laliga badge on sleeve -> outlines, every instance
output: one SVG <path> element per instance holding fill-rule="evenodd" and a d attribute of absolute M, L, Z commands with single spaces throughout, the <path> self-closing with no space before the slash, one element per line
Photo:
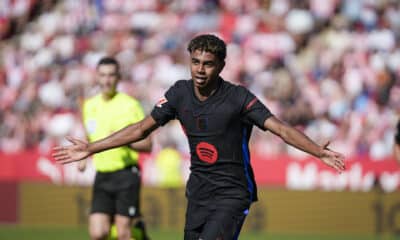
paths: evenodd
<path fill-rule="evenodd" d="M 157 107 L 161 108 L 163 104 L 168 102 L 168 101 L 165 97 L 161 97 L 163 98 L 160 98 L 156 104 Z"/>

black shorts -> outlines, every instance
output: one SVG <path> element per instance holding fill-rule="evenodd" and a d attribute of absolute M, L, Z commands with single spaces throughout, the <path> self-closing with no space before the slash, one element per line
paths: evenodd
<path fill-rule="evenodd" d="M 93 188 L 91 213 L 105 213 L 112 216 L 116 214 L 131 217 L 136 217 L 140 216 L 139 206 L 140 190 L 141 180 L 139 170 L 136 166 L 131 166 L 124 169 L 108 173 L 97 172 Z"/>
<path fill-rule="evenodd" d="M 232 202 L 225 204 L 222 202 L 215 207 L 212 207 L 201 205 L 189 200 L 187 208 L 184 239 L 187 240 L 233 240 L 238 239 L 239 234 L 245 219 L 248 213 L 249 206 L 245 203 L 232 204 Z"/>

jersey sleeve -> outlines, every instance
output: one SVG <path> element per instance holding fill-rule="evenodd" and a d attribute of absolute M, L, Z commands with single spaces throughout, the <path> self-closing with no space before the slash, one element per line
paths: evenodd
<path fill-rule="evenodd" d="M 171 87 L 170 88 L 165 94 L 156 104 L 153 109 L 151 113 L 151 115 L 157 123 L 158 125 L 163 126 L 169 121 L 176 118 L 177 107 L 179 99 L 179 92 L 180 88 L 177 83 Z"/>
<path fill-rule="evenodd" d="M 265 120 L 274 115 L 270 112 L 270 111 L 264 104 L 260 102 L 258 98 L 248 90 L 243 87 L 242 86 L 240 92 L 239 96 L 241 96 L 242 105 L 242 109 L 241 113 L 242 117 L 242 121 L 249 124 L 255 125 L 259 128 L 263 130 L 265 130 L 264 125 Z"/>

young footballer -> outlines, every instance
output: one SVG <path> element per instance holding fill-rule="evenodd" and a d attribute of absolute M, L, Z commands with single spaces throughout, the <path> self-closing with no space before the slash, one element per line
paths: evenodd
<path fill-rule="evenodd" d="M 144 139 L 153 131 L 173 119 L 179 120 L 185 132 L 189 142 L 191 156 L 191 172 L 186 189 L 186 196 L 188 201 L 184 234 L 184 240 L 212 240 L 221 239 L 226 240 L 237 239 L 241 228 L 252 202 L 257 201 L 257 191 L 250 160 L 250 154 L 248 144 L 253 125 L 265 131 L 269 131 L 281 138 L 287 143 L 314 156 L 324 163 L 340 172 L 345 169 L 343 155 L 328 148 L 326 144 L 317 144 L 295 128 L 289 126 L 278 119 L 250 91 L 243 87 L 235 85 L 221 78 L 220 74 L 225 65 L 226 49 L 226 43 L 214 35 L 205 34 L 193 38 L 189 44 L 187 49 L 190 55 L 190 61 L 191 79 L 178 81 L 166 92 L 164 97 L 155 105 L 150 115 L 140 122 L 130 125 L 125 128 L 102 139 L 89 143 L 73 138 L 68 138 L 72 145 L 64 147 L 55 147 L 53 155 L 59 163 L 68 163 L 80 160 L 97 153 Z"/>

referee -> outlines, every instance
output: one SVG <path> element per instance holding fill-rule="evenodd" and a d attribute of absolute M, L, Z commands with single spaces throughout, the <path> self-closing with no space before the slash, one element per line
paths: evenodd
<path fill-rule="evenodd" d="M 139 200 L 141 180 L 138 165 L 138 152 L 147 152 L 151 151 L 152 144 L 149 137 L 141 141 L 96 154 L 93 157 L 94 164 L 96 171 L 96 175 L 93 189 L 91 211 L 89 219 L 89 234 L 92 240 L 106 239 L 109 234 L 111 227 L 117 229 L 118 239 L 131 239 L 132 232 L 137 234 L 134 239 L 148 239 L 143 223 L 140 218 Z M 120 77 L 119 68 L 119 64 L 114 58 L 108 57 L 104 57 L 98 63 L 96 68 L 98 85 L 100 86 L 101 93 L 84 101 L 82 109 L 82 116 L 88 140 L 91 142 L 98 140 L 131 124 L 141 121 L 144 117 L 144 113 L 140 103 L 135 99 L 125 94 L 115 91 Z M 82 171 L 86 168 L 86 160 L 82 160 L 78 165 L 79 170 Z M 139 228 L 131 231 L 131 226 Z"/>

